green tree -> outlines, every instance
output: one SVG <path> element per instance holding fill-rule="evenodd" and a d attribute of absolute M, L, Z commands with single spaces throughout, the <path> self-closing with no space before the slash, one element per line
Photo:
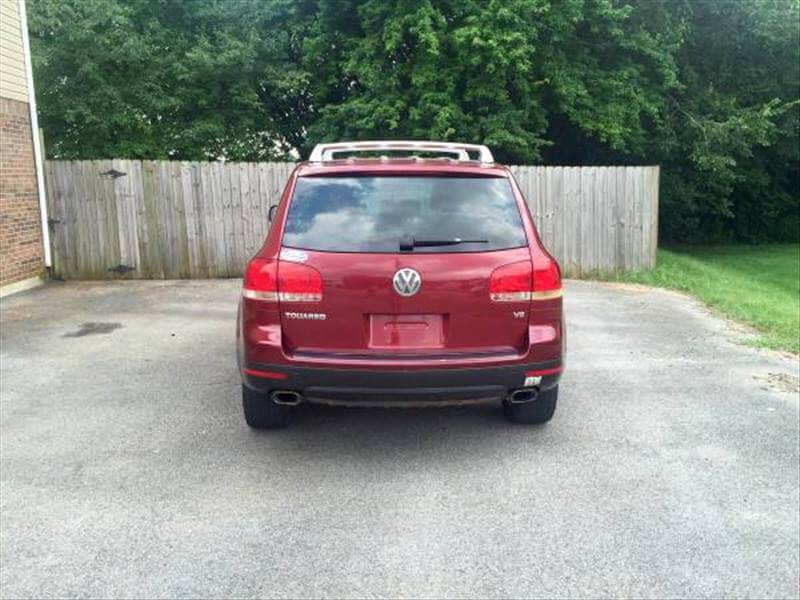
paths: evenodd
<path fill-rule="evenodd" d="M 320 20 L 306 38 L 305 68 L 314 73 L 320 57 L 326 57 L 325 75 L 312 86 L 318 115 L 309 128 L 309 141 L 381 137 L 479 140 L 493 147 L 501 160 L 524 163 L 542 160 L 543 149 L 553 144 L 548 129 L 552 120 L 565 120 L 610 149 L 636 151 L 644 148 L 646 121 L 658 116 L 667 93 L 677 84 L 670 49 L 674 39 L 664 41 L 641 20 L 632 18 L 633 8 L 602 0 L 563 2 L 557 10 L 549 0 L 419 2 L 411 0 L 390 3 L 374 0 L 345 6 L 334 0 L 321 3 Z"/>
<path fill-rule="evenodd" d="M 285 158 L 289 150 L 300 143 L 304 122 L 298 118 L 302 108 L 294 98 L 288 104 L 285 92 L 306 76 L 287 67 L 288 35 L 281 25 L 282 13 L 255 0 L 185 2 L 161 0 L 131 2 L 127 0 L 39 0 L 30 3 L 30 25 L 41 123 L 47 134 L 49 153 L 65 158 L 126 157 L 190 159 L 260 159 Z"/>
<path fill-rule="evenodd" d="M 123 157 L 256 160 L 302 157 L 319 141 L 390 138 L 462 140 L 487 143 L 503 162 L 551 164 L 661 164 L 663 176 L 661 211 L 662 239 L 798 239 L 798 98 L 800 94 L 800 4 L 795 0 L 724 2 L 717 0 L 395 0 L 29 0 L 30 24 L 39 102 L 50 154 L 68 158 Z"/>
<path fill-rule="evenodd" d="M 734 238 L 755 241 L 770 239 L 797 239 L 800 234 L 799 122 L 800 72 L 800 4 L 795 1 L 756 0 L 749 2 L 720 2 L 705 0 L 688 3 L 684 10 L 690 35 L 676 54 L 681 85 L 668 99 L 663 126 L 655 131 L 654 141 L 665 145 L 652 144 L 647 155 L 663 164 L 662 210 L 664 233 L 667 239 Z"/>

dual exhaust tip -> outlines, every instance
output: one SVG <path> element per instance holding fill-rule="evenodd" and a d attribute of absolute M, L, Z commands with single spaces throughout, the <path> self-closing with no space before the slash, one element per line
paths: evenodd
<path fill-rule="evenodd" d="M 285 406 L 296 406 L 300 404 L 304 398 L 297 392 L 289 390 L 276 390 L 271 393 L 271 398 L 274 404 Z"/>
<path fill-rule="evenodd" d="M 533 402 L 538 398 L 539 392 L 539 387 L 529 387 L 527 388 L 520 388 L 510 393 L 508 399 L 511 404 L 523 404 Z"/>

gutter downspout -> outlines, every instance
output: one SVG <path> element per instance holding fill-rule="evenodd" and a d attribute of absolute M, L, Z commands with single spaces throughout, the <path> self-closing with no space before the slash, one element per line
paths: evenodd
<path fill-rule="evenodd" d="M 44 263 L 48 269 L 52 266 L 47 204 L 43 168 L 42 148 L 40 143 L 36 99 L 33 77 L 25 0 L 18 0 L 20 16 L 20 22 L 23 45 L 23 50 L 26 67 L 26 73 L 30 116 L 31 134 L 33 145 L 41 223 Z"/>

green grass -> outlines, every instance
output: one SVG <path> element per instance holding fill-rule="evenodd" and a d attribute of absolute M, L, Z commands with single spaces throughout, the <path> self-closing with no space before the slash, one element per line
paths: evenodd
<path fill-rule="evenodd" d="M 752 326 L 762 334 L 754 345 L 800 353 L 800 244 L 783 244 L 778 245 L 752 246 L 734 245 L 672 248 L 659 250 L 657 268 L 653 271 L 629 273 L 617 276 L 616 280 L 674 289 L 689 293 L 712 307 L 725 316 Z"/>

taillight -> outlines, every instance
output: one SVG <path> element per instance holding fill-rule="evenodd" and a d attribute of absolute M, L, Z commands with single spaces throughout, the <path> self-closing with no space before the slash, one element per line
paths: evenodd
<path fill-rule="evenodd" d="M 562 286 L 560 269 L 556 261 L 546 254 L 534 255 L 533 262 L 533 283 L 532 300 L 545 300 L 562 297 Z"/>
<path fill-rule="evenodd" d="M 244 276 L 243 293 L 246 298 L 268 301 L 307 302 L 317 302 L 322 300 L 322 279 L 320 273 L 315 269 L 309 266 L 290 262 L 279 262 L 255 257 L 248 265 Z"/>
<path fill-rule="evenodd" d="M 497 268 L 491 273 L 489 286 L 490 290 L 490 300 L 497 302 L 514 302 L 530 300 L 532 289 L 532 270 L 530 261 L 523 261 L 505 265 Z"/>
<path fill-rule="evenodd" d="M 297 302 L 317 302 L 322 300 L 322 293 L 323 287 L 321 275 L 315 268 L 306 265 L 288 262 L 280 262 L 278 270 L 278 283 L 279 297 L 280 301 Z"/>
<path fill-rule="evenodd" d="M 492 273 L 490 279 L 490 300 L 497 302 L 515 302 L 533 300 L 543 300 L 556 298 L 562 295 L 560 270 L 556 261 L 546 256 L 536 256 L 532 262 L 524 261 L 504 265 L 495 269 Z"/>
<path fill-rule="evenodd" d="M 248 264 L 245 272 L 243 284 L 243 296 L 252 299 L 271 301 L 277 301 L 278 295 L 277 262 L 272 260 L 258 258 L 254 258 Z"/>

